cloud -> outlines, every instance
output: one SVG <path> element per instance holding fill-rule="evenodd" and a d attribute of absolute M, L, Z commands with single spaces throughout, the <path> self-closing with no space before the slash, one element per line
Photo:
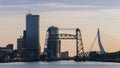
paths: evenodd
<path fill-rule="evenodd" d="M 27 8 L 28 6 L 31 7 L 35 7 L 33 8 L 40 7 L 45 7 L 58 8 L 96 8 L 96 6 L 88 5 L 76 5 L 72 4 L 74 5 L 62 3 L 37 3 L 35 4 L 21 4 L 17 5 L 19 4 L 12 5 L 8 5 L 4 6 L 5 5 L 0 5 L 0 8 L 11 8 L 18 7 L 19 9 L 19 7 L 23 8 Z"/>
<path fill-rule="evenodd" d="M 92 1 L 88 0 L 0 0 L 0 5 L 5 5 L 3 6 L 10 5 L 23 5 L 34 4 L 34 5 L 38 4 L 38 3 L 43 5 L 44 3 L 44 6 L 58 7 L 71 8 L 71 7 L 76 8 L 77 7 L 78 8 L 85 7 L 83 8 L 89 7 L 90 8 L 91 7 L 100 6 L 104 8 L 119 8 L 120 4 L 119 5 L 120 1 L 120 0 L 90 0 Z"/>
<path fill-rule="evenodd" d="M 1 9 L 0 13 L 1 11 L 3 15 L 4 11 L 5 13 L 8 12 L 16 12 L 14 13 L 19 12 L 25 12 L 29 9 L 31 9 L 31 11 L 35 12 L 39 12 L 54 11 L 60 11 L 65 10 L 63 11 L 69 10 L 70 11 L 75 10 L 73 11 L 77 10 L 81 10 L 82 9 L 83 10 L 84 9 L 88 10 L 86 9 L 94 9 L 98 8 L 98 7 L 90 5 L 78 5 L 74 4 L 60 3 L 29 3 L 27 4 L 13 4 L 1 5 L 0 3 L 0 11 Z"/>
<path fill-rule="evenodd" d="M 103 10 L 102 11 L 109 14 L 120 15 L 120 9 L 105 9 Z"/>
<path fill-rule="evenodd" d="M 57 3 L 53 2 L 49 3 L 38 3 L 40 2 L 36 3 L 38 2 L 31 3 L 31 0 L 30 1 L 30 3 L 25 3 L 27 4 L 23 3 L 25 4 L 10 4 L 4 5 L 0 4 L 0 11 L 1 9 L 0 14 L 4 14 L 2 15 L 9 13 L 10 15 L 10 13 L 14 14 L 12 13 L 26 12 L 30 9 L 32 10 L 30 11 L 37 12 L 43 12 L 58 11 L 94 11 L 94 10 L 109 14 L 111 14 L 115 15 L 120 14 L 119 11 L 120 13 L 120 9 L 107 8 L 105 7 L 106 8 L 99 6 L 91 5 L 85 4 L 87 5 L 83 4 L 75 4 L 61 3 Z M 23 1 L 25 0 L 20 0 L 22 1 L 15 1 L 18 2 L 27 2 L 27 0 Z"/>
<path fill-rule="evenodd" d="M 46 7 L 50 7 L 59 8 L 95 8 L 97 6 L 87 5 L 76 5 L 72 4 L 71 6 L 71 4 L 59 3 L 46 3 L 42 4 L 38 4 L 38 5 Z"/>

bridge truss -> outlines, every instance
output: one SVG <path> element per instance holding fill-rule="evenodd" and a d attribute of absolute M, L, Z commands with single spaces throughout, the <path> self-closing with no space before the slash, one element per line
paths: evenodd
<path fill-rule="evenodd" d="M 78 29 L 58 29 L 61 30 L 76 30 L 76 34 L 71 34 L 63 33 L 54 35 L 50 35 L 51 38 L 54 39 L 59 39 L 70 40 L 74 39 L 72 40 L 76 40 L 76 54 L 75 61 L 80 61 L 85 59 L 84 49 L 83 44 L 82 37 L 80 29 L 76 28 Z M 47 49 L 47 42 L 48 34 L 47 36 L 48 32 L 46 35 L 46 40 L 45 43 L 46 41 L 45 46 Z"/>

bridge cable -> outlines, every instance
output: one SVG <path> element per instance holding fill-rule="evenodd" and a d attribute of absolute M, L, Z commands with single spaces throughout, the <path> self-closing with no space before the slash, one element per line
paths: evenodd
<path fill-rule="evenodd" d="M 96 35 L 94 40 L 89 50 L 89 52 L 92 51 L 93 48 L 96 40 L 98 36 Z"/>

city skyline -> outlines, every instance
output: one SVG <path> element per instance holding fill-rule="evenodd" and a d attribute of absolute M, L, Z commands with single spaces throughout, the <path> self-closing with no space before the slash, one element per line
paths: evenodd
<path fill-rule="evenodd" d="M 50 1 L 34 0 L 36 1 L 28 0 L 23 0 L 19 1 L 15 0 L 11 1 L 7 0 L 3 1 L 4 0 L 0 1 L 0 10 L 1 8 L 0 15 L 1 13 L 0 19 L 1 17 L 0 24 L 0 37 L 1 37 L 0 41 L 0 45 L 3 46 L 8 44 L 9 43 L 13 43 L 15 48 L 16 48 L 16 41 L 19 36 L 22 35 L 23 30 L 25 30 L 25 16 L 29 11 L 29 9 L 31 9 L 31 13 L 35 14 L 39 14 L 41 16 L 40 20 L 41 36 L 41 41 L 40 41 L 42 49 L 43 50 L 45 38 L 46 30 L 47 30 L 49 26 L 56 26 L 60 28 L 80 28 L 82 33 L 83 39 L 83 43 L 86 50 L 88 50 L 90 47 L 97 33 L 97 28 L 100 28 L 100 31 L 102 31 L 101 35 L 102 39 L 103 46 L 107 52 L 112 51 L 116 51 L 120 50 L 120 42 L 119 44 L 120 38 L 120 30 L 119 32 L 120 26 L 119 28 L 120 24 L 120 4 L 119 6 L 120 1 L 118 0 L 112 1 L 114 0 L 104 0 L 106 1 L 100 0 L 102 1 L 94 0 L 91 1 L 87 0 L 78 0 L 72 1 L 68 0 L 64 1 L 64 0 L 59 1 L 55 1 L 55 0 Z M 63 49 L 64 51 L 67 46 L 63 46 L 62 50 Z M 70 44 L 63 43 L 61 44 L 65 45 L 69 45 Z M 72 47 L 73 43 L 70 43 L 72 44 L 70 49 L 68 49 L 69 51 Z M 97 49 L 97 47 L 93 47 L 96 49 Z M 109 47 L 111 48 L 108 48 Z"/>

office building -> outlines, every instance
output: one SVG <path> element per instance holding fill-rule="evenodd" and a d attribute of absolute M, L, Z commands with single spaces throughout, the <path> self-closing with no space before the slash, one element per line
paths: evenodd
<path fill-rule="evenodd" d="M 23 48 L 22 46 L 23 50 L 26 50 L 26 30 L 24 30 L 23 33 Z"/>
<path fill-rule="evenodd" d="M 22 51 L 23 45 L 23 38 L 21 37 L 17 39 L 17 49 L 18 51 Z"/>
<path fill-rule="evenodd" d="M 33 55 L 37 55 L 38 56 L 40 52 L 39 39 L 39 15 L 37 15 L 27 14 L 26 17 L 26 33 L 25 31 L 26 36 L 25 41 L 26 42 L 25 45 L 26 43 L 25 48 L 30 51 Z"/>

